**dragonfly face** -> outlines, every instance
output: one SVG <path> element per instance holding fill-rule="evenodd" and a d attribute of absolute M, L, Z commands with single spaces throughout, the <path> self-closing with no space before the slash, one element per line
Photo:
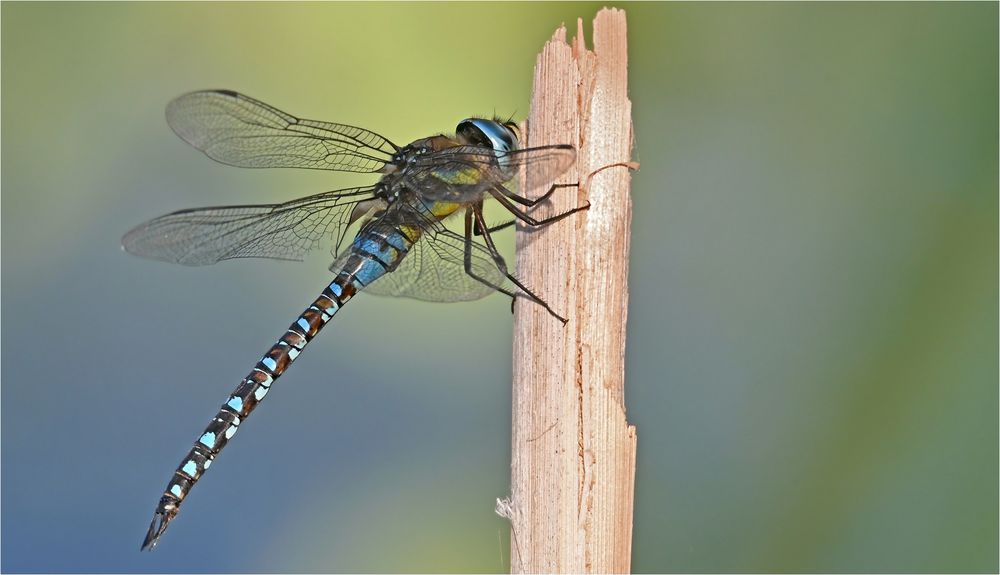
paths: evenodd
<path fill-rule="evenodd" d="M 533 227 L 548 224 L 588 207 L 584 206 L 538 220 L 528 210 L 560 186 L 551 183 L 574 163 L 575 149 L 567 144 L 522 149 L 514 123 L 476 118 L 461 121 L 454 136 L 435 135 L 400 147 L 374 132 L 349 125 L 300 119 L 246 96 L 230 91 L 203 91 L 181 96 L 167 106 L 167 122 L 182 139 L 221 163 L 243 167 L 290 167 L 381 174 L 381 179 L 373 185 L 322 193 L 278 204 L 242 205 L 182 210 L 150 220 L 128 232 L 122 240 L 124 250 L 143 257 L 187 265 L 206 265 L 233 258 L 297 259 L 331 240 L 336 258 L 330 269 L 335 278 L 271 347 L 235 389 L 177 467 L 161 497 L 142 545 L 143 549 L 154 548 L 191 489 L 277 380 L 322 327 L 359 291 L 437 301 L 471 301 L 496 292 L 533 301 L 565 323 L 548 304 L 510 273 L 492 238 L 492 233 L 513 224 L 515 220 L 490 227 L 482 217 L 485 200 L 497 201 L 517 220 Z M 516 178 L 551 188 L 535 200 L 509 187 Z M 464 218 L 461 232 L 447 228 L 445 220 L 460 213 Z M 350 242 L 343 241 L 355 226 L 357 231 Z"/>

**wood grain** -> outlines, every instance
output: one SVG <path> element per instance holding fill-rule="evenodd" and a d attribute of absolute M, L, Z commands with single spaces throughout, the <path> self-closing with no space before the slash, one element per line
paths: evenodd
<path fill-rule="evenodd" d="M 626 421 L 624 401 L 624 358 L 628 295 L 629 228 L 631 219 L 630 172 L 622 163 L 630 161 L 632 145 L 631 105 L 627 96 L 627 42 L 625 12 L 605 8 L 594 19 L 592 52 L 583 44 L 583 21 L 578 21 L 576 39 L 567 44 L 565 28 L 559 28 L 537 58 L 531 114 L 526 127 L 527 146 L 568 143 L 578 147 L 577 165 L 560 181 L 581 183 L 581 187 L 562 189 L 533 213 L 539 216 L 559 212 L 590 201 L 590 209 L 539 230 L 518 229 L 516 274 L 570 322 L 566 326 L 527 300 L 520 299 L 515 307 L 512 486 L 509 514 L 512 525 L 511 572 L 628 572 L 630 568 L 636 444 L 636 430 Z M 533 189 L 530 172 L 521 188 L 539 196 L 545 188 Z"/>

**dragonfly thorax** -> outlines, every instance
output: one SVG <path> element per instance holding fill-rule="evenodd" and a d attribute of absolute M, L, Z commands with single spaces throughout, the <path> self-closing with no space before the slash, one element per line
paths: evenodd
<path fill-rule="evenodd" d="M 517 147 L 517 139 L 513 130 L 501 123 L 482 119 L 473 119 L 461 122 L 455 136 L 438 135 L 417 140 L 399 149 L 384 169 L 377 193 L 389 203 L 409 198 L 430 206 L 436 203 L 465 204 L 479 200 L 491 187 L 512 178 L 506 150 Z"/>

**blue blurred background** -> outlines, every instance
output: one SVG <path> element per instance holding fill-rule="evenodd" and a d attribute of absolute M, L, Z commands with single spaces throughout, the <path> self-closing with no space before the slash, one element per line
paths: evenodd
<path fill-rule="evenodd" d="M 325 173 L 234 169 L 213 163 L 175 137 L 162 119 L 165 103 L 187 90 L 223 87 L 242 91 L 298 115 L 367 126 L 399 142 L 446 130 L 469 114 L 527 114 L 535 55 L 559 24 L 592 19 L 600 4 L 54 4 L 2 4 L 2 571 L 11 572 L 501 571 L 508 569 L 507 528 L 493 513 L 494 499 L 509 492 L 511 315 L 504 297 L 451 306 L 359 296 L 310 347 L 196 490 L 154 554 L 137 551 L 151 513 L 170 472 L 237 381 L 329 279 L 323 253 L 302 264 L 244 260 L 197 269 L 140 260 L 118 250 L 122 233 L 150 217 L 184 207 L 278 201 L 371 180 Z M 640 173 L 635 173 L 627 384 L 628 415 L 639 435 L 633 570 L 638 571 L 997 571 L 998 509 L 998 143 L 997 3 L 786 4 L 625 4 L 629 19 L 630 75 Z M 397 361 L 378 361 L 389 347 Z"/>

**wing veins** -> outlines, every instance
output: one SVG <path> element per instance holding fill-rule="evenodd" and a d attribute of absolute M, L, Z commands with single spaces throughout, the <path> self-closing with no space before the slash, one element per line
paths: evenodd
<path fill-rule="evenodd" d="M 203 91 L 183 95 L 171 102 L 167 109 L 167 121 L 181 138 L 213 159 L 222 163 L 243 167 L 293 167 L 369 173 L 381 171 L 399 148 L 383 136 L 356 126 L 301 119 L 246 96 L 231 91 Z"/>
<path fill-rule="evenodd" d="M 300 260 L 305 253 L 319 246 L 324 237 L 331 236 L 339 244 L 355 219 L 351 216 L 360 205 L 377 201 L 371 186 L 318 194 L 284 203 L 220 207 L 183 210 L 156 218 L 131 230 L 122 240 L 126 251 L 145 257 L 189 265 L 203 265 L 238 257 L 260 257 L 276 259 Z"/>

